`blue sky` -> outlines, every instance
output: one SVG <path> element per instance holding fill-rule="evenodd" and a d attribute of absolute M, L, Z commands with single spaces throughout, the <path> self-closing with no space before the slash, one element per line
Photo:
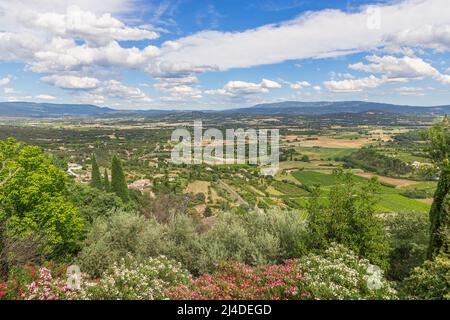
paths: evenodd
<path fill-rule="evenodd" d="M 446 0 L 347 1 L 303 0 L 258 0 L 248 1 L 226 0 L 219 1 L 205 0 L 111 0 L 107 3 L 99 0 L 20 0 L 14 1 L 0 0 L 0 58 L 0 101 L 28 101 L 62 103 L 89 103 L 121 109 L 220 109 L 247 106 L 259 103 L 290 100 L 309 101 L 332 100 L 365 100 L 424 106 L 450 104 L 450 8 Z"/>

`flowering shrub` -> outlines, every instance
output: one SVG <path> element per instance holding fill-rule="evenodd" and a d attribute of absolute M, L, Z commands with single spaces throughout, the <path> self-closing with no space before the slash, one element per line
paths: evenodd
<path fill-rule="evenodd" d="M 321 255 L 311 254 L 306 256 L 301 259 L 301 266 L 304 272 L 306 283 L 306 290 L 311 293 L 313 299 L 335 299 L 339 300 L 344 299 L 390 299 L 395 298 L 396 292 L 391 288 L 390 283 L 383 278 L 383 274 L 381 270 L 376 268 L 377 273 L 372 273 L 368 260 L 359 258 L 350 250 L 341 245 L 334 244 Z"/>
<path fill-rule="evenodd" d="M 405 290 L 409 299 L 419 299 L 442 300 L 450 300 L 450 255 L 442 253 L 437 256 L 431 261 L 427 261 L 420 267 L 415 268 L 411 274 L 410 277 L 405 280 Z"/>
<path fill-rule="evenodd" d="M 304 291 L 304 279 L 298 266 L 298 261 L 294 260 L 288 260 L 282 265 L 274 265 L 258 267 L 255 268 L 239 262 L 226 262 L 219 265 L 216 271 L 213 275 L 205 274 L 194 280 L 188 285 L 182 285 L 175 288 L 168 289 L 168 295 L 173 299 L 182 300 L 186 299 L 199 300 L 230 300 L 245 299 L 249 300 L 262 299 L 269 299 L 273 300 L 286 299 L 305 299 L 309 297 L 308 293 Z"/>
<path fill-rule="evenodd" d="M 78 297 L 82 299 L 103 300 L 157 300 L 166 298 L 164 292 L 167 287 L 188 283 L 190 277 L 188 273 L 182 269 L 180 264 L 163 256 L 156 258 L 150 258 L 146 260 L 139 260 L 128 254 L 126 257 L 121 259 L 120 263 L 116 263 L 104 273 L 99 282 L 87 283 L 83 285 L 82 294 Z"/>
<path fill-rule="evenodd" d="M 289 299 L 390 299 L 395 298 L 395 292 L 387 281 L 383 279 L 381 271 L 377 274 L 371 274 L 370 266 L 367 260 L 358 258 L 353 252 L 340 245 L 333 245 L 330 249 L 326 250 L 323 256 L 311 254 L 301 259 L 286 260 L 283 265 L 268 265 L 254 268 L 239 262 L 229 262 L 221 264 L 213 275 L 204 274 L 192 281 L 190 285 L 183 285 L 168 290 L 169 296 L 174 299 L 191 299 L 195 300 L 210 299 L 266 299 L 270 300 Z"/>
<path fill-rule="evenodd" d="M 69 289 L 66 283 L 66 275 L 67 265 L 56 266 L 52 261 L 47 266 L 43 266 L 39 268 L 33 265 L 28 265 L 15 269 L 11 274 L 10 278 L 3 282 L 0 281 L 0 299 L 17 300 L 45 300 L 68 299 L 74 298 L 77 293 L 73 290 Z"/>

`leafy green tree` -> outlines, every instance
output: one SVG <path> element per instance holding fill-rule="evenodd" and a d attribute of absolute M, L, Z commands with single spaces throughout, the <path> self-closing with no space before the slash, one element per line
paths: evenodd
<path fill-rule="evenodd" d="M 109 192 L 111 188 L 111 185 L 109 179 L 108 173 L 106 168 L 105 167 L 104 176 L 104 190 L 107 192 Z"/>
<path fill-rule="evenodd" d="M 450 190 L 450 136 L 449 123 L 447 115 L 442 122 L 432 127 L 428 133 L 428 138 L 430 143 L 428 151 L 431 158 L 440 171 L 439 179 L 432 206 L 429 214 L 430 220 L 430 239 L 427 256 L 430 260 L 441 251 L 449 253 L 449 244 L 450 218 L 449 210 L 450 200 L 449 192 Z"/>
<path fill-rule="evenodd" d="M 99 190 L 88 185 L 80 184 L 72 184 L 68 186 L 68 198 L 78 209 L 80 213 L 85 219 L 86 221 L 91 222 L 98 217 L 109 215 L 119 209 L 126 209 L 125 205 L 119 197 L 112 193 L 108 193 L 102 190 Z"/>
<path fill-rule="evenodd" d="M 112 159 L 111 182 L 111 191 L 113 192 L 118 196 L 126 203 L 129 199 L 128 188 L 126 182 L 124 173 L 121 161 L 115 154 Z"/>
<path fill-rule="evenodd" d="M 308 208 L 309 247 L 324 250 L 333 242 L 342 244 L 380 267 L 386 268 L 388 263 L 389 247 L 381 220 L 375 217 L 376 196 L 380 184 L 374 179 L 364 184 L 356 183 L 354 175 L 350 172 L 338 170 L 333 173 L 338 176 L 336 183 L 330 191 L 326 205 L 321 199 L 319 190 L 314 190 Z"/>
<path fill-rule="evenodd" d="M 34 146 L 28 146 L 18 143 L 13 138 L 0 142 L 0 163 L 3 163 L 3 169 L 0 173 L 0 215 L 0 223 L 7 223 L 6 236 L 12 238 L 24 238 L 34 233 L 39 233 L 43 239 L 42 249 L 44 254 L 53 258 L 63 256 L 76 250 L 80 238 L 84 230 L 84 221 L 73 204 L 68 201 L 64 195 L 66 190 L 66 175 L 54 165 L 49 157 L 42 152 L 41 148 Z"/>
<path fill-rule="evenodd" d="M 100 171 L 95 155 L 92 155 L 92 162 L 91 181 L 91 186 L 100 190 L 104 189 L 103 188 L 103 184 L 102 184 Z"/>

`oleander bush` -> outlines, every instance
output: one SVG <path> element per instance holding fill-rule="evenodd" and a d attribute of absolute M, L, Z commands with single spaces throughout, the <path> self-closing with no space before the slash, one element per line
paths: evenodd
<path fill-rule="evenodd" d="M 70 288 L 67 282 L 67 265 L 60 265 L 50 262 L 40 267 L 33 265 L 26 265 L 14 268 L 7 279 L 0 280 L 0 299 L 15 300 L 50 300 L 73 299 L 79 294 L 76 289 Z"/>
<path fill-rule="evenodd" d="M 196 279 L 191 281 L 189 285 L 181 285 L 177 287 L 168 289 L 167 292 L 170 298 L 180 300 L 258 300 L 269 299 L 273 300 L 288 299 L 297 300 L 306 299 L 310 296 L 304 289 L 305 285 L 305 281 L 300 269 L 298 267 L 295 260 L 290 260 L 281 265 L 269 265 L 254 267 L 235 261 L 221 263 L 213 274 L 202 274 Z"/>
<path fill-rule="evenodd" d="M 357 256 L 354 252 L 338 244 L 332 244 L 331 247 L 320 254 L 310 254 L 300 259 L 300 266 L 303 272 L 306 284 L 305 288 L 311 295 L 313 299 L 353 300 L 364 299 L 392 299 L 396 297 L 396 293 L 391 284 L 384 278 L 382 270 L 375 266 L 370 265 L 368 260 Z"/>
<path fill-rule="evenodd" d="M 182 285 L 168 290 L 169 296 L 174 299 L 191 299 L 195 300 L 216 299 L 222 300 L 237 299 L 268 299 L 275 300 L 282 299 L 295 300 L 314 299 L 325 300 L 392 299 L 396 298 L 396 292 L 388 281 L 384 279 L 381 269 L 369 264 L 368 260 L 358 257 L 350 250 L 340 245 L 334 244 L 322 254 L 310 254 L 298 259 L 290 259 L 279 265 L 265 265 L 254 267 L 235 261 L 221 263 L 213 274 L 206 273 L 193 280 L 187 285 Z"/>
<path fill-rule="evenodd" d="M 154 258 L 142 259 L 137 259 L 129 254 L 118 262 L 114 263 L 102 276 L 98 282 L 84 283 L 79 299 L 105 300 L 158 300 L 167 298 L 165 291 L 167 288 L 188 283 L 190 277 L 187 271 L 181 268 L 181 264 L 162 256 Z"/>

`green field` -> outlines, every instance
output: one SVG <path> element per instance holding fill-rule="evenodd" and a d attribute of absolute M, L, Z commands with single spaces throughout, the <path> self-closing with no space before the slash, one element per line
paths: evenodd
<path fill-rule="evenodd" d="M 430 210 L 430 205 L 401 195 L 402 189 L 397 189 L 384 185 L 382 185 L 380 189 L 379 200 L 377 207 L 377 211 L 386 213 L 389 212 L 421 212 L 426 213 Z M 316 185 L 321 186 L 326 193 L 330 186 L 334 185 L 336 182 L 336 175 L 310 171 L 298 171 L 291 174 L 293 177 L 303 184 L 309 187 Z M 307 197 L 301 197 L 296 202 L 302 206 L 306 204 Z M 355 181 L 359 183 L 367 182 L 367 179 L 362 177 L 354 176 Z M 425 186 L 431 187 L 432 183 L 424 183 Z"/>
<path fill-rule="evenodd" d="M 357 151 L 359 149 L 351 148 L 344 149 L 342 148 L 330 148 L 308 147 L 297 147 L 296 152 L 303 155 L 307 155 L 312 158 L 328 160 L 328 159 L 332 160 L 336 158 L 340 158 L 348 156 Z"/>

